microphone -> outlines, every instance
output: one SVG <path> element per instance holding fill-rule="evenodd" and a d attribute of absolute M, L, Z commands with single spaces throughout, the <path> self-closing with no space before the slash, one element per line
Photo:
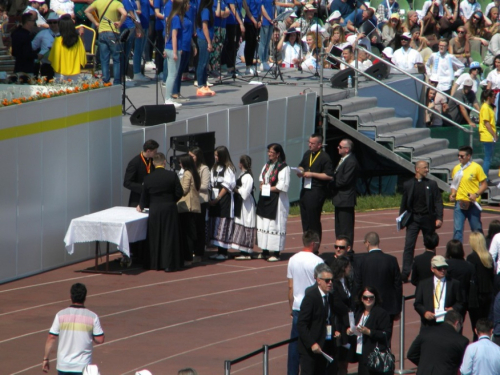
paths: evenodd
<path fill-rule="evenodd" d="M 130 35 L 130 29 L 126 29 L 121 33 L 120 38 L 120 42 L 123 43 L 127 41 Z"/>

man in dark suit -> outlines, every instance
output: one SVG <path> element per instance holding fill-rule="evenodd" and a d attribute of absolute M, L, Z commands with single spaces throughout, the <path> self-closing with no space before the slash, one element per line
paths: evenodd
<path fill-rule="evenodd" d="M 393 256 L 388 254 L 384 254 L 379 247 L 379 235 L 375 232 L 370 232 L 365 235 L 364 243 L 369 253 L 365 257 L 358 259 L 362 262 L 359 267 L 359 271 L 355 276 L 356 291 L 360 290 L 365 286 L 370 286 L 377 289 L 382 299 L 381 307 L 385 309 L 391 317 L 391 321 L 399 320 L 402 306 L 402 286 L 400 270 L 397 259 Z"/>
<path fill-rule="evenodd" d="M 446 313 L 444 324 L 430 328 L 420 333 L 413 342 L 407 354 L 407 358 L 418 366 L 417 375 L 457 375 L 464 353 L 469 342 L 470 341 L 459 333 L 463 323 L 462 316 L 454 310 L 451 310 Z"/>
<path fill-rule="evenodd" d="M 354 240 L 355 209 L 356 201 L 356 191 L 355 187 L 359 167 L 356 157 L 352 154 L 353 142 L 349 139 L 343 139 L 339 144 L 338 151 L 341 158 L 333 174 L 333 178 L 328 187 L 331 189 L 333 194 L 332 201 L 335 208 L 335 232 L 336 236 L 343 235 L 348 236 L 351 246 Z"/>
<path fill-rule="evenodd" d="M 406 224 L 406 233 L 405 246 L 403 254 L 402 277 L 403 282 L 407 282 L 410 274 L 414 255 L 415 246 L 419 232 L 422 231 L 423 235 L 434 233 L 436 228 L 440 228 L 443 222 L 443 204 L 441 194 L 435 181 L 426 178 L 429 171 L 429 166 L 427 161 L 418 161 L 415 165 L 416 176 L 405 183 L 403 189 L 403 195 L 400 208 L 400 215 L 406 211 L 409 218 Z"/>
<path fill-rule="evenodd" d="M 313 272 L 317 283 L 307 289 L 301 304 L 297 325 L 299 336 L 298 346 L 300 355 L 300 359 L 301 375 L 318 375 L 333 374 L 334 370 L 334 366 L 328 366 L 328 362 L 320 352 L 324 352 L 333 357 L 335 346 L 334 347 L 335 338 L 340 337 L 340 332 L 336 331 L 333 325 L 335 310 L 332 291 L 332 271 L 325 263 L 318 264 Z"/>
<path fill-rule="evenodd" d="M 143 146 L 143 151 L 130 160 L 126 169 L 123 186 L 131 191 L 130 193 L 128 205 L 130 207 L 135 207 L 139 204 L 141 195 L 144 178 L 146 176 L 154 170 L 153 158 L 157 151 L 159 144 L 152 139 L 145 142 Z M 130 252 L 134 262 L 139 261 L 139 264 L 143 262 L 147 247 L 144 241 L 141 241 L 130 244 Z M 122 266 L 126 265 L 130 268 L 132 261 L 129 257 L 124 256 L 121 262 Z"/>
<path fill-rule="evenodd" d="M 143 190 L 141 195 L 140 204 L 136 207 L 139 212 L 145 208 L 149 208 L 148 230 L 149 252 L 149 258 L 144 267 L 148 269 L 158 270 L 163 269 L 167 272 L 172 272 L 180 269 L 183 264 L 183 259 L 181 253 L 179 238 L 179 226 L 178 219 L 177 202 L 183 195 L 183 190 L 178 177 L 175 172 L 165 170 L 166 160 L 164 153 L 157 153 L 153 159 L 155 167 L 154 172 L 144 178 Z"/>
<path fill-rule="evenodd" d="M 422 254 L 415 257 L 414 260 L 411 275 L 411 283 L 416 286 L 417 286 L 419 282 L 425 279 L 432 277 L 433 275 L 431 268 L 431 262 L 432 258 L 436 255 L 436 249 L 439 244 L 439 238 L 438 234 L 434 232 L 435 233 L 424 235 L 424 244 L 425 250 Z"/>
<path fill-rule="evenodd" d="M 456 280 L 447 277 L 447 272 L 448 264 L 443 256 L 437 255 L 432 258 L 431 267 L 434 276 L 421 281 L 417 286 L 414 307 L 421 317 L 422 324 L 421 329 L 428 326 L 434 326 L 444 321 L 444 312 L 452 310 L 462 314 L 463 306 L 463 296 L 460 287 L 460 283 Z"/>

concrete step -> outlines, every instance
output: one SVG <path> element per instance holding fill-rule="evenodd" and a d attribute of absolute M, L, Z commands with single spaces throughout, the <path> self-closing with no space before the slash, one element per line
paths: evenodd
<path fill-rule="evenodd" d="M 446 150 L 441 150 L 433 152 L 418 156 L 413 157 L 413 160 L 417 161 L 418 160 L 425 160 L 429 162 L 431 169 L 443 165 L 448 164 L 452 164 L 454 167 L 457 163 L 457 149 L 444 149 Z"/>
<path fill-rule="evenodd" d="M 375 121 L 365 123 L 361 124 L 358 130 L 362 132 L 366 130 L 369 131 L 375 131 L 377 134 L 388 133 L 399 130 L 408 128 L 412 128 L 413 124 L 413 119 L 408 117 L 404 118 L 391 117 Z"/>
<path fill-rule="evenodd" d="M 440 150 L 447 149 L 449 144 L 449 141 L 445 139 L 437 139 L 427 138 L 422 140 L 417 141 L 398 146 L 394 151 L 399 152 L 411 153 L 413 157 L 422 155 L 436 151 Z"/>
<path fill-rule="evenodd" d="M 391 108 L 386 108 L 377 107 L 361 110 L 352 113 L 344 114 L 343 112 L 340 119 L 350 121 L 357 120 L 360 125 L 366 123 L 393 117 L 395 116 L 395 109 Z"/>
<path fill-rule="evenodd" d="M 329 103 L 324 103 L 329 107 L 333 108 L 337 108 L 337 115 L 333 115 L 338 118 L 342 115 L 340 114 L 358 111 L 371 108 L 376 107 L 377 103 L 377 97 L 352 97 L 350 98 L 344 99 L 337 101 Z"/>
<path fill-rule="evenodd" d="M 430 129 L 424 128 L 407 128 L 387 133 L 379 134 L 376 141 L 392 142 L 395 147 L 429 138 L 430 134 Z"/>

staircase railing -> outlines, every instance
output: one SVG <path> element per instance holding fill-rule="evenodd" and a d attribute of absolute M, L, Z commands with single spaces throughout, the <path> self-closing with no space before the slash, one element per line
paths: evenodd
<path fill-rule="evenodd" d="M 376 78 L 366 73 L 357 67 L 357 55 L 358 49 L 364 51 L 373 56 L 380 58 L 363 48 L 356 47 L 355 52 L 355 59 L 356 63 L 355 66 L 348 66 L 351 68 L 357 73 L 362 75 L 372 80 L 389 90 L 399 95 L 420 107 L 436 115 L 459 129 L 465 133 L 469 134 L 469 146 L 473 146 L 473 130 L 465 127 L 446 117 L 433 109 L 428 108 L 427 106 L 395 89 Z M 448 95 L 439 90 L 436 90 L 440 93 L 464 106 L 477 112 L 477 110 Z M 435 89 L 434 87 L 408 73 L 402 72 L 420 83 Z M 342 64 L 345 64 L 344 60 L 332 54 L 328 53 L 329 57 Z M 403 71 L 392 64 L 383 60 L 379 60 L 382 62 L 401 71 Z M 357 93 L 357 85 L 358 81 L 356 73 L 355 78 L 355 93 Z"/>

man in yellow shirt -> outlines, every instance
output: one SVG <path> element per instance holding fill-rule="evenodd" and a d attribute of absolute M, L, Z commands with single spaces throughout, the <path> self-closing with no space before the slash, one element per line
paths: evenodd
<path fill-rule="evenodd" d="M 110 71 L 109 67 L 110 57 L 113 61 L 113 85 L 117 85 L 121 84 L 120 69 L 120 54 L 123 48 L 120 42 L 119 29 L 124 22 L 127 16 L 124 6 L 119 0 L 95 0 L 85 11 L 86 17 L 98 28 L 99 34 L 99 50 L 101 62 L 103 81 L 106 83 L 110 81 Z M 93 12 L 97 12 L 97 20 Z"/>
<path fill-rule="evenodd" d="M 469 222 L 471 231 L 478 231 L 482 232 L 481 213 L 479 202 L 481 194 L 487 189 L 487 179 L 482 167 L 471 160 L 473 151 L 470 146 L 461 146 L 459 150 L 458 156 L 460 163 L 453 168 L 452 175 L 453 181 L 451 185 L 451 189 L 450 202 L 455 202 L 454 217 L 454 234 L 453 238 L 463 242 L 463 229 L 466 218 Z"/>

